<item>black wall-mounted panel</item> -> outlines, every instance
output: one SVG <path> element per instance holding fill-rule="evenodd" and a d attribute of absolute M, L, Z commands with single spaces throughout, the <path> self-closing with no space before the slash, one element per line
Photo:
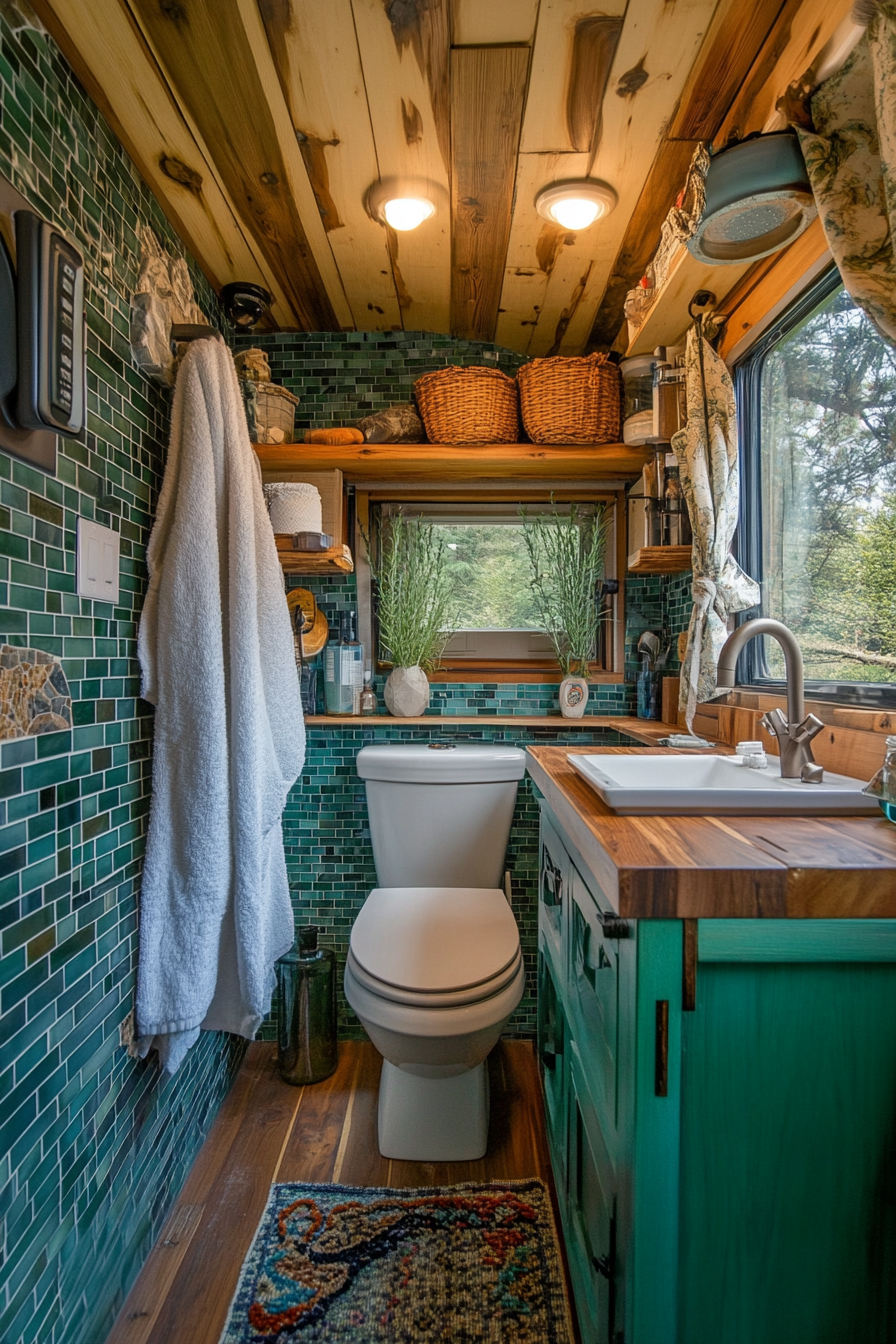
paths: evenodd
<path fill-rule="evenodd" d="M 83 257 L 61 234 L 32 211 L 19 210 L 15 215 L 17 266 L 16 292 L 18 345 L 18 384 L 16 418 L 22 427 L 34 429 L 51 428 L 67 436 L 78 436 L 84 420 L 83 389 L 84 342 Z"/>

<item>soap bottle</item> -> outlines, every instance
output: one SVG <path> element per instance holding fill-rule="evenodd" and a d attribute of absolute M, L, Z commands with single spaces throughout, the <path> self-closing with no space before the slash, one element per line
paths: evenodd
<path fill-rule="evenodd" d="M 354 613 L 343 612 L 340 617 L 340 633 L 338 643 L 331 643 L 326 647 L 324 664 L 325 706 L 328 715 L 358 715 L 363 673 L 363 646 L 355 639 Z"/>
<path fill-rule="evenodd" d="M 359 711 L 361 716 L 371 716 L 376 714 L 378 706 L 376 694 L 371 684 L 372 674 L 369 670 L 364 672 L 364 685 L 360 695 L 359 706 Z"/>
<path fill-rule="evenodd" d="M 881 811 L 888 820 L 896 823 L 896 734 L 886 737 L 884 764 L 863 791 L 867 795 L 877 798 Z"/>
<path fill-rule="evenodd" d="M 278 1064 L 281 1078 L 292 1085 L 303 1085 L 323 1080 L 335 1070 L 337 1058 L 335 953 L 331 950 L 318 947 L 318 927 L 313 925 L 298 929 L 296 946 L 277 963 L 279 995 Z"/>

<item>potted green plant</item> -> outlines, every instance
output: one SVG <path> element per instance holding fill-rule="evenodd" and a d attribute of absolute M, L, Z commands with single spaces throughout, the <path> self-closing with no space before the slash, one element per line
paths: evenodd
<path fill-rule="evenodd" d="M 393 665 L 385 686 L 384 697 L 389 711 L 396 716 L 409 717 L 422 714 L 429 704 L 430 690 L 427 673 L 437 664 L 452 629 L 453 604 L 451 584 L 446 567 L 445 547 L 430 523 L 423 519 L 405 517 L 399 510 L 389 519 L 380 536 L 379 555 L 370 562 L 378 592 L 378 614 L 380 641 Z"/>
<path fill-rule="evenodd" d="M 562 675 L 559 691 L 560 710 L 564 717 L 578 718 L 584 714 L 589 692 L 587 680 L 588 664 L 595 655 L 598 631 L 597 604 L 597 586 L 604 573 L 605 552 L 609 523 L 604 509 L 584 510 L 572 504 L 567 512 L 554 506 L 552 512 L 529 517 L 523 509 L 524 538 L 532 570 L 531 585 L 542 626 L 551 641 Z"/>

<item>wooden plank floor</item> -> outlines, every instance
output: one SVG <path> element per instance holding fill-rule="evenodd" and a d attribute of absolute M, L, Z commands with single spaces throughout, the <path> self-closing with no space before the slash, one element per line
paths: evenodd
<path fill-rule="evenodd" d="M 245 1257 L 274 1182 L 308 1181 L 404 1188 L 532 1177 L 544 1179 L 554 1195 L 545 1131 L 540 1082 L 533 1048 L 527 1041 L 501 1042 L 490 1057 L 491 1117 L 489 1151 L 480 1161 L 448 1163 L 403 1162 L 381 1158 L 376 1141 L 376 1110 L 381 1058 L 369 1042 L 342 1042 L 338 1068 L 331 1078 L 308 1088 L 293 1088 L 278 1079 L 275 1045 L 254 1042 L 159 1238 L 118 1317 L 106 1344 L 217 1344 Z"/>

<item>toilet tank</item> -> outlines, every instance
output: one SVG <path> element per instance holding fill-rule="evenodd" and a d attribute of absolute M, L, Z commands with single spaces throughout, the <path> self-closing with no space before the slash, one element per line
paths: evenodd
<path fill-rule="evenodd" d="M 365 780 L 372 844 L 380 887 L 427 886 L 502 887 L 504 863 L 519 781 L 525 773 L 525 753 L 518 748 L 496 745 L 434 743 L 366 746 L 357 754 L 358 775 Z"/>

